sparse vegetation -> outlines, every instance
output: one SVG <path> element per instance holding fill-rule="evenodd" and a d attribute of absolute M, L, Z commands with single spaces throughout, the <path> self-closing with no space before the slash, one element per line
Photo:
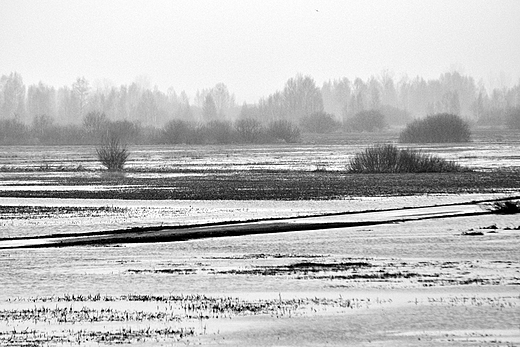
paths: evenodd
<path fill-rule="evenodd" d="M 127 160 L 129 156 L 129 153 L 125 145 L 121 143 L 120 137 L 112 133 L 110 133 L 103 137 L 101 144 L 96 150 L 99 161 L 111 172 L 118 172 L 122 171 Z"/>
<path fill-rule="evenodd" d="M 468 171 L 456 163 L 435 156 L 426 154 L 410 149 L 400 149 L 392 145 L 377 145 L 366 149 L 362 152 L 357 154 L 350 161 L 347 167 L 348 172 L 353 173 L 423 173 L 427 172 L 432 173 Z"/>
<path fill-rule="evenodd" d="M 416 120 L 409 124 L 407 126 L 400 134 L 399 141 L 402 143 L 446 143 L 467 142 L 470 140 L 471 134 L 469 124 L 457 115 L 446 113 L 442 113 L 428 116 L 424 119 Z"/>

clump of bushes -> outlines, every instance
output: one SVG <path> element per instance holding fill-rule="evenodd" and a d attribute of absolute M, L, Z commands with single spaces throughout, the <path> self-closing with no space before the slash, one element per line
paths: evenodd
<path fill-rule="evenodd" d="M 193 133 L 196 126 L 192 123 L 187 121 L 174 119 L 170 121 L 164 126 L 163 131 L 163 142 L 170 144 L 184 144 L 191 143 L 194 137 Z"/>
<path fill-rule="evenodd" d="M 506 125 L 511 129 L 520 129 L 520 107 L 515 107 L 510 109 L 507 113 L 506 118 Z"/>
<path fill-rule="evenodd" d="M 471 134 L 469 124 L 457 115 L 446 113 L 442 113 L 428 116 L 424 119 L 416 120 L 411 123 L 400 133 L 399 142 L 404 143 L 444 143 L 467 142 L 470 140 Z"/>
<path fill-rule="evenodd" d="M 338 129 L 340 123 L 336 119 L 334 115 L 324 112 L 316 112 L 302 118 L 300 122 L 300 125 L 304 131 L 311 133 L 317 133 L 319 134 L 330 133 Z"/>
<path fill-rule="evenodd" d="M 21 144 L 28 141 L 29 129 L 25 124 L 14 118 L 10 119 L 0 119 L 0 145 L 6 145 Z"/>
<path fill-rule="evenodd" d="M 274 120 L 265 125 L 257 119 L 251 118 L 240 118 L 234 122 L 219 120 L 215 120 L 205 123 L 196 123 L 183 120 L 172 120 L 165 125 L 162 130 L 161 142 L 169 144 L 219 144 L 242 143 L 265 143 L 282 141 L 288 143 L 294 143 L 300 141 L 300 129 L 288 120 Z"/>
<path fill-rule="evenodd" d="M 285 120 L 274 120 L 269 123 L 267 127 L 267 133 L 268 137 L 273 139 L 276 141 L 283 141 L 287 143 L 295 143 L 300 141 L 301 134 L 300 129 L 289 121 Z"/>
<path fill-rule="evenodd" d="M 262 123 L 256 119 L 252 118 L 242 118 L 235 121 L 234 126 L 238 138 L 241 142 L 246 143 L 255 143 L 259 142 L 262 136 L 263 130 Z"/>
<path fill-rule="evenodd" d="M 110 133 L 103 137 L 101 144 L 96 150 L 98 159 L 109 171 L 113 172 L 117 172 L 122 171 L 127 160 L 129 156 L 129 153 L 125 145 L 121 143 L 120 137 L 112 133 Z"/>
<path fill-rule="evenodd" d="M 228 121 L 213 120 L 206 124 L 204 128 L 205 137 L 209 143 L 222 144 L 229 144 L 234 142 L 236 137 L 234 131 L 232 123 Z"/>
<path fill-rule="evenodd" d="M 380 131 L 386 128 L 387 124 L 384 115 L 380 111 L 376 110 L 368 110 L 356 113 L 353 117 L 347 118 L 344 125 L 347 131 L 356 132 L 371 132 Z"/>
<path fill-rule="evenodd" d="M 455 163 L 436 156 L 425 154 L 415 150 L 409 149 L 400 149 L 393 145 L 377 145 L 366 149 L 362 152 L 355 155 L 350 161 L 347 166 L 347 171 L 351 173 L 423 173 L 427 172 L 432 173 L 468 171 L 465 168 Z"/>

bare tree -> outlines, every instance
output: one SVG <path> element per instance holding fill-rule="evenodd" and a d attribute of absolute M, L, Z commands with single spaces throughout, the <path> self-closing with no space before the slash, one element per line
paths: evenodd
<path fill-rule="evenodd" d="M 88 96 L 90 87 L 88 81 L 83 77 L 79 78 L 79 76 L 74 84 L 73 82 L 72 89 L 75 97 L 76 97 L 78 105 L 79 116 L 80 120 L 83 116 L 86 110 L 88 102 Z"/>

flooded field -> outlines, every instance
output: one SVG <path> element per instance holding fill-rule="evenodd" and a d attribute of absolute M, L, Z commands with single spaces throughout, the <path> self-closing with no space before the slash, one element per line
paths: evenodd
<path fill-rule="evenodd" d="M 332 179 L 343 172 L 346 160 L 364 147 L 364 143 L 257 147 L 151 147 L 133 148 L 125 179 L 104 177 L 90 147 L 0 148 L 0 245 L 19 237 L 24 242 L 51 235 L 69 235 L 148 226 L 180 226 L 225 222 L 282 219 L 285 223 L 389 221 L 379 224 L 224 237 L 210 237 L 178 242 L 116 243 L 57 248 L 0 249 L 0 346 L 101 346 L 115 344 L 157 346 L 186 345 L 223 346 L 520 346 L 520 220 L 517 215 L 486 214 L 494 199 L 518 199 L 519 185 L 498 183 L 513 176 L 520 165 L 520 142 L 508 136 L 456 146 L 421 146 L 422 151 L 436 154 L 484 172 L 511 171 L 511 176 L 485 176 L 437 177 L 439 182 L 450 180 L 461 186 L 470 178 L 475 188 L 441 194 L 393 194 L 349 195 L 341 191 L 315 199 L 205 199 L 199 200 L 143 199 L 143 195 L 121 195 L 124 199 L 105 198 L 150 184 L 151 194 L 155 194 L 178 181 L 205 182 L 208 174 L 218 172 L 220 182 L 234 185 L 229 189 L 246 189 L 231 178 L 249 177 L 259 190 L 271 178 L 260 171 L 293 181 L 299 171 L 302 178 L 302 195 L 336 184 L 370 184 L 361 177 Z M 278 178 L 276 185 L 287 190 L 295 189 Z M 329 181 L 321 187 L 317 183 L 326 177 Z M 478 190 L 479 178 L 486 189 Z"/>
<path fill-rule="evenodd" d="M 298 144 L 210 146 L 205 145 L 129 146 L 131 153 L 127 166 L 129 177 L 152 177 L 155 173 L 168 174 L 174 177 L 181 171 L 183 175 L 190 174 L 191 170 L 198 172 L 202 170 L 253 170 L 257 169 L 272 170 L 320 170 L 343 171 L 348 161 L 354 154 L 375 143 L 396 143 L 397 134 L 390 134 L 385 137 L 367 134 L 365 138 L 341 139 L 330 140 L 326 144 L 309 142 Z M 481 170 L 490 170 L 507 166 L 513 168 L 520 168 L 520 135 L 514 132 L 503 131 L 498 134 L 478 133 L 473 142 L 458 144 L 444 144 L 400 145 L 400 147 L 417 149 L 429 153 L 435 154 L 468 167 Z M 52 171 L 55 177 L 63 176 L 70 171 L 79 171 L 88 176 L 90 171 L 101 169 L 100 165 L 96 158 L 95 146 L 46 146 L 43 152 L 39 146 L 9 146 L 0 148 L 0 172 L 18 171 Z"/>

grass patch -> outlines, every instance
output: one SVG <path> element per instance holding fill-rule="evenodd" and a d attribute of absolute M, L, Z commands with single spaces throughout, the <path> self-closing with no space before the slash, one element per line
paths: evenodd
<path fill-rule="evenodd" d="M 469 170 L 455 163 L 433 155 L 425 154 L 415 150 L 409 149 L 400 149 L 393 145 L 385 144 L 387 145 L 378 145 L 368 148 L 354 156 L 347 165 L 347 171 L 350 173 L 432 173 L 455 172 L 469 171 Z"/>

